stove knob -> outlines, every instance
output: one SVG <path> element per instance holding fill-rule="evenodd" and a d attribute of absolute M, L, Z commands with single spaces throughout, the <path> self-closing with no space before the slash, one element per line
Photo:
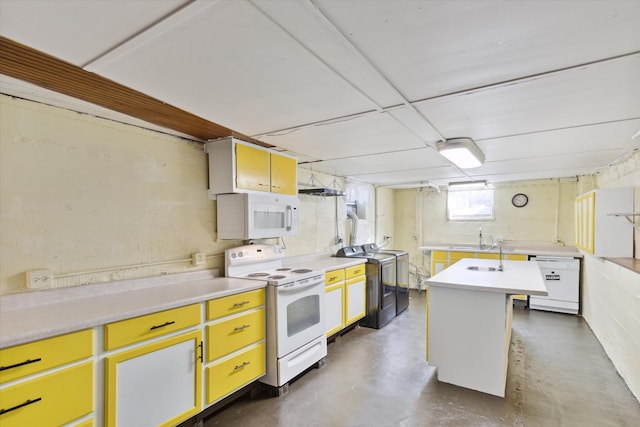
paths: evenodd
<path fill-rule="evenodd" d="M 243 256 L 243 252 L 241 251 L 239 252 L 238 253 L 238 257 L 242 257 Z"/>
<path fill-rule="evenodd" d="M 236 255 L 233 251 L 230 255 L 231 258 L 234 259 L 236 258 Z"/>

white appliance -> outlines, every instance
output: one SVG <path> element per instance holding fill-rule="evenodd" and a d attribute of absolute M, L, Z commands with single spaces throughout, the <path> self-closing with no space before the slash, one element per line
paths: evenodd
<path fill-rule="evenodd" d="M 580 263 L 579 259 L 567 257 L 533 256 L 529 260 L 537 263 L 540 268 L 548 293 L 547 297 L 539 296 L 530 296 L 529 303 L 530 308 L 540 310 L 552 311 L 573 314 L 577 314 L 579 310 L 579 279 Z"/>
<path fill-rule="evenodd" d="M 242 240 L 284 237 L 297 235 L 299 231 L 299 200 L 297 196 L 266 193 L 235 193 L 231 194 L 221 194 L 217 196 L 217 213 L 218 239 L 231 239 Z"/>
<path fill-rule="evenodd" d="M 247 245 L 225 250 L 225 270 L 228 277 L 260 279 L 268 281 L 266 296 L 267 336 L 267 363 L 266 374 L 260 381 L 286 392 L 289 381 L 313 365 L 323 360 L 327 353 L 324 319 L 325 307 L 325 289 L 324 272 L 310 269 L 295 269 L 283 267 L 284 249 L 279 245 Z"/>

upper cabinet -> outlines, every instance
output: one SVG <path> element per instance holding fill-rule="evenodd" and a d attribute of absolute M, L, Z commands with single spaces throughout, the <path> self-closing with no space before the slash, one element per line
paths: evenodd
<path fill-rule="evenodd" d="M 230 137 L 209 142 L 204 146 L 209 158 L 209 199 L 215 199 L 217 194 L 252 192 L 256 191 L 295 195 L 297 194 L 297 163 L 296 158 Z"/>
<path fill-rule="evenodd" d="M 297 160 L 292 157 L 273 152 L 271 151 L 270 156 L 271 174 L 270 172 L 271 184 L 271 192 L 275 193 L 296 195 L 298 193 L 297 184 Z"/>
<path fill-rule="evenodd" d="M 578 197 L 575 201 L 575 237 L 577 247 L 599 257 L 633 257 L 633 228 L 624 219 L 609 215 L 618 212 L 629 212 L 633 210 L 634 202 L 633 188 L 609 188 L 594 190 Z"/>

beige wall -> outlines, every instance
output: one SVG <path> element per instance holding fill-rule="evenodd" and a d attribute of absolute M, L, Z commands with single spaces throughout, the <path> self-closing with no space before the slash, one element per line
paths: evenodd
<path fill-rule="evenodd" d="M 55 278 L 52 287 L 59 287 L 207 268 L 224 268 L 223 249 L 240 245 L 242 241 L 216 241 L 215 202 L 207 199 L 207 160 L 202 144 L 119 123 L 2 95 L 0 99 L 0 245 L 0 294 L 25 291 L 25 271 L 44 268 L 51 269 Z M 346 218 L 345 197 L 327 197 L 301 196 L 301 235 L 285 239 L 288 256 L 335 252 L 336 234 L 344 239 Z M 371 220 L 361 230 L 361 238 L 366 241 L 374 238 L 375 207 L 370 200 Z M 206 267 L 193 267 L 190 261 L 192 252 L 205 252 L 208 256 Z M 306 182 L 312 173 L 301 168 L 299 182 Z M 323 183 L 329 184 L 334 177 L 318 174 Z"/>
<path fill-rule="evenodd" d="M 506 243 L 515 244 L 519 242 L 565 245 L 573 245 L 574 237 L 573 217 L 574 213 L 573 200 L 576 196 L 576 179 L 546 179 L 542 180 L 499 183 L 495 183 L 495 219 L 491 221 L 447 221 L 446 216 L 447 191 L 443 189 L 440 193 L 430 187 L 395 191 L 395 239 L 411 252 L 412 263 L 428 272 L 430 268 L 428 255 L 417 248 L 430 243 L 479 243 L 479 229 L 482 228 L 483 243 L 490 244 L 496 237 L 503 237 Z M 516 208 L 511 203 L 511 198 L 518 193 L 525 193 L 530 200 L 524 208 Z"/>
<path fill-rule="evenodd" d="M 640 399 L 640 333 L 640 274 L 603 259 L 584 253 L 582 280 L 582 314 L 610 358 L 636 398 Z M 630 186 L 635 187 L 634 203 L 636 212 L 640 211 L 640 151 L 625 161 L 602 171 L 596 178 L 580 179 L 579 194 L 596 188 L 625 187 Z M 635 229 L 635 258 L 640 260 L 640 233 Z M 636 216 L 635 225 L 640 227 L 640 218 Z M 627 220 L 619 218 L 622 222 Z"/>

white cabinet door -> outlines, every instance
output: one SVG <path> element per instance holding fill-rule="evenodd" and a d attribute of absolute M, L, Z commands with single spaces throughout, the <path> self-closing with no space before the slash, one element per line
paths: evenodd
<path fill-rule="evenodd" d="M 344 282 L 340 282 L 339 284 L 333 285 L 326 288 L 325 301 L 325 327 L 326 335 L 329 336 L 342 329 L 344 325 L 343 312 L 344 286 Z"/>
<path fill-rule="evenodd" d="M 106 411 L 107 426 L 128 427 L 152 427 L 166 425 L 174 425 L 198 413 L 201 408 L 201 363 L 199 349 L 201 338 L 201 331 L 196 331 L 133 349 L 106 358 L 106 378 L 107 382 Z"/>
<path fill-rule="evenodd" d="M 346 282 L 346 292 L 347 296 L 346 303 L 346 326 L 365 316 L 366 304 L 366 296 L 365 292 L 366 280 L 366 276 L 363 276 L 351 279 Z"/>

